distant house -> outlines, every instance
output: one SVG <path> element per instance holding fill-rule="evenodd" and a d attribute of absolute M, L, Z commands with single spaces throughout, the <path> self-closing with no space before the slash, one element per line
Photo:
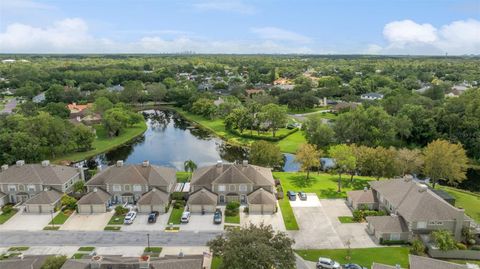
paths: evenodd
<path fill-rule="evenodd" d="M 69 109 L 70 113 L 70 121 L 75 124 L 82 123 L 87 125 L 91 125 L 96 124 L 101 122 L 102 118 L 100 114 L 99 113 L 95 113 L 90 109 L 94 107 L 91 103 L 83 105 L 79 105 L 75 103 L 71 103 L 73 104 L 68 104 L 67 107 Z"/>
<path fill-rule="evenodd" d="M 423 256 L 409 255 L 409 269 L 478 269 L 479 267 L 473 264 L 467 265 L 463 264 L 459 264 L 431 258 Z M 377 263 L 373 263 L 371 269 L 403 269 L 399 265 L 395 266 L 381 264 Z"/>
<path fill-rule="evenodd" d="M 375 93 L 365 93 L 367 94 L 362 94 L 361 97 L 362 100 L 378 100 L 383 99 L 384 95 L 383 94 Z"/>
<path fill-rule="evenodd" d="M 351 191 L 347 193 L 347 201 L 349 205 L 355 209 L 366 206 L 366 208 L 384 210 L 391 214 L 386 216 L 377 216 L 367 217 L 368 226 L 367 231 L 371 234 L 379 241 L 386 240 L 399 241 L 410 241 L 416 235 L 423 234 L 427 235 L 436 230 L 446 230 L 451 232 L 457 240 L 461 240 L 463 227 L 467 227 L 473 225 L 473 221 L 465 215 L 464 210 L 455 207 L 431 190 L 425 185 L 413 181 L 411 176 L 405 178 L 376 181 L 370 182 L 370 189 Z"/>
<path fill-rule="evenodd" d="M 43 92 L 37 95 L 32 98 L 32 102 L 37 103 L 41 103 L 45 101 L 46 100 L 45 96 L 45 92 Z"/>
<path fill-rule="evenodd" d="M 122 92 L 124 89 L 124 87 L 119 84 L 118 85 L 112 86 L 107 88 L 108 91 L 113 92 Z"/>
<path fill-rule="evenodd" d="M 210 83 L 200 83 L 197 88 L 198 90 L 203 91 L 208 91 L 213 89 L 213 85 Z"/>

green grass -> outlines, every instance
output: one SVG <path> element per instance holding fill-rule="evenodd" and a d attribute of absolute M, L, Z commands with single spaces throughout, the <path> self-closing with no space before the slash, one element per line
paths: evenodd
<path fill-rule="evenodd" d="M 78 152 L 65 155 L 58 158 L 53 161 L 58 162 L 63 160 L 67 160 L 73 162 L 83 160 L 88 158 L 108 151 L 120 146 L 137 137 L 144 133 L 147 129 L 147 124 L 143 121 L 131 127 L 126 129 L 117 137 L 109 137 L 103 125 L 95 125 L 97 137 L 94 141 L 92 145 L 93 149 L 85 152 Z"/>
<path fill-rule="evenodd" d="M 220 257 L 214 256 L 212 260 L 211 269 L 219 269 L 222 263 L 222 259 Z"/>
<path fill-rule="evenodd" d="M 303 131 L 297 131 L 278 142 L 278 146 L 280 147 L 281 152 L 288 153 L 296 153 L 297 150 L 301 144 L 303 144 L 307 143 L 306 139 L 304 135 Z"/>
<path fill-rule="evenodd" d="M 180 222 L 183 211 L 184 213 L 184 208 L 182 207 L 180 208 L 173 208 L 171 214 L 167 223 L 168 226 L 171 222 L 172 223 L 175 225 L 182 223 Z"/>
<path fill-rule="evenodd" d="M 120 231 L 121 227 L 122 226 L 107 226 L 103 229 L 106 231 Z"/>
<path fill-rule="evenodd" d="M 18 212 L 18 210 L 16 209 L 12 209 L 10 213 L 6 214 L 2 213 L 1 215 L 0 213 L 0 224 L 4 224 L 6 222 Z"/>
<path fill-rule="evenodd" d="M 11 247 L 7 250 L 10 252 L 19 252 L 28 250 L 30 248 L 27 246 L 18 246 L 14 247 Z"/>
<path fill-rule="evenodd" d="M 299 227 L 293 212 L 293 210 L 290 205 L 288 198 L 285 194 L 283 199 L 278 201 L 286 229 L 289 230 L 299 230 Z"/>
<path fill-rule="evenodd" d="M 468 263 L 473 264 L 480 265 L 480 261 L 478 260 L 457 260 L 450 259 L 446 260 L 446 261 L 459 264 L 464 264 Z"/>
<path fill-rule="evenodd" d="M 190 177 L 190 173 L 188 172 L 176 172 L 177 180 L 177 182 L 187 182 Z"/>
<path fill-rule="evenodd" d="M 238 211 L 236 212 L 238 213 L 234 216 L 229 216 L 225 215 L 225 223 L 241 224 L 240 223 L 240 215 Z"/>
<path fill-rule="evenodd" d="M 90 252 L 94 250 L 95 248 L 96 247 L 88 246 L 83 246 L 85 247 L 81 247 L 77 250 L 79 251 L 86 252 Z"/>
<path fill-rule="evenodd" d="M 49 224 L 51 225 L 53 223 L 55 225 L 60 225 L 64 224 L 69 217 L 70 217 L 71 213 L 65 214 L 64 212 L 60 211 L 53 219 Z"/>
<path fill-rule="evenodd" d="M 356 263 L 369 269 L 373 262 L 395 266 L 393 265 L 399 264 L 404 268 L 408 268 L 408 258 L 409 248 L 405 247 L 381 247 L 377 248 L 367 248 L 351 249 L 351 260 L 346 259 L 348 249 L 330 249 L 308 250 L 295 250 L 300 256 L 306 260 L 317 262 L 319 257 L 327 257 L 335 260 L 341 264 L 350 263 Z"/>
<path fill-rule="evenodd" d="M 44 226 L 43 230 L 55 231 L 60 229 L 60 226 L 56 225 L 58 226 L 53 226 L 53 227 L 50 225 L 45 227 Z"/>
<path fill-rule="evenodd" d="M 165 231 L 179 231 L 180 229 L 180 227 L 176 226 L 174 227 L 167 227 L 166 226 Z"/>
<path fill-rule="evenodd" d="M 157 253 L 157 254 L 161 252 L 162 251 L 162 247 L 146 247 L 144 250 L 145 253 Z"/>
<path fill-rule="evenodd" d="M 355 223 L 355 220 L 354 222 L 353 217 L 349 216 L 339 216 L 338 218 L 341 223 Z"/>
<path fill-rule="evenodd" d="M 83 253 L 76 253 L 70 258 L 75 259 L 81 259 L 87 254 Z"/>
<path fill-rule="evenodd" d="M 341 192 L 337 192 L 337 187 L 338 175 L 333 175 L 331 174 L 311 172 L 309 180 L 306 180 L 306 174 L 299 172 L 273 172 L 274 177 L 280 179 L 283 190 L 286 193 L 289 189 L 297 192 L 302 191 L 309 193 L 316 193 L 319 198 L 346 198 L 346 192 L 352 190 L 360 190 L 368 186 L 368 181 L 374 180 L 373 178 L 360 176 L 361 177 L 354 177 L 353 182 L 350 182 L 350 175 L 342 175 L 342 188 Z"/>
<path fill-rule="evenodd" d="M 125 215 L 113 215 L 108 223 L 108 225 L 123 225 L 124 223 L 124 221 Z"/>
<path fill-rule="evenodd" d="M 465 213 L 477 222 L 480 223 L 480 195 L 474 193 L 445 186 L 439 186 L 439 188 L 446 191 L 454 197 L 455 197 L 456 201 L 455 205 L 460 208 L 465 209 Z"/>

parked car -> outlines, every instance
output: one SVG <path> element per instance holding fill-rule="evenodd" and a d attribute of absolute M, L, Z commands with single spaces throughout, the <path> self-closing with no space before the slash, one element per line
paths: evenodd
<path fill-rule="evenodd" d="M 341 267 L 339 263 L 329 258 L 326 258 L 320 257 L 317 262 L 316 267 L 318 269 L 341 269 Z"/>
<path fill-rule="evenodd" d="M 287 191 L 287 196 L 288 196 L 290 201 L 295 201 L 296 199 L 296 193 L 293 191 Z"/>
<path fill-rule="evenodd" d="M 156 223 L 157 219 L 159 215 L 159 212 L 157 211 L 152 211 L 148 216 L 148 223 Z"/>
<path fill-rule="evenodd" d="M 130 211 L 130 213 L 129 211 L 125 217 L 124 222 L 124 224 L 132 224 L 134 220 L 136 217 L 137 213 L 134 211 Z"/>
<path fill-rule="evenodd" d="M 346 269 L 368 269 L 365 267 L 361 266 L 357 264 L 347 264 L 343 265 L 343 268 Z"/>
<path fill-rule="evenodd" d="M 307 200 L 307 196 L 305 192 L 302 191 L 298 193 L 298 195 L 300 199 L 300 200 L 304 201 Z"/>
<path fill-rule="evenodd" d="M 186 211 L 182 213 L 181 219 L 181 223 L 188 223 L 190 219 L 191 213 L 188 211 Z"/>
<path fill-rule="evenodd" d="M 214 214 L 213 220 L 214 224 L 221 224 L 222 222 L 222 214 L 221 210 L 217 208 Z"/>

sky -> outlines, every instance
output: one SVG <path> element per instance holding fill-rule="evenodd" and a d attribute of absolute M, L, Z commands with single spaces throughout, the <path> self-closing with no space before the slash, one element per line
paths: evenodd
<path fill-rule="evenodd" d="M 202 53 L 265 54 L 368 54 L 391 55 L 451 55 L 480 54 L 480 0 L 287 0 L 90 0 L 0 0 L 0 53 L 178 53 L 189 52 Z"/>

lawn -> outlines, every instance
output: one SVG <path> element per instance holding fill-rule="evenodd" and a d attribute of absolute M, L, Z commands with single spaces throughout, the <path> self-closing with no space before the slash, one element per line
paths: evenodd
<path fill-rule="evenodd" d="M 459 264 L 464 264 L 468 263 L 473 264 L 480 265 L 480 261 L 478 260 L 457 260 L 449 259 L 451 260 L 446 260 L 446 261 Z"/>
<path fill-rule="evenodd" d="M 11 247 L 7 250 L 10 252 L 19 252 L 28 250 L 30 248 L 27 246 L 19 246 L 15 247 Z"/>
<path fill-rule="evenodd" d="M 290 205 L 289 201 L 286 195 L 284 195 L 284 198 L 279 200 L 279 204 L 282 214 L 285 226 L 287 230 L 299 230 L 299 228 L 294 215 L 293 210 Z"/>
<path fill-rule="evenodd" d="M 17 213 L 18 210 L 17 209 L 13 209 L 7 214 L 3 214 L 5 213 L 0 214 L 0 224 L 2 224 L 6 222 Z"/>
<path fill-rule="evenodd" d="M 307 143 L 305 136 L 303 132 L 304 131 L 297 131 L 278 142 L 278 146 L 280 147 L 281 152 L 288 153 L 296 153 L 297 150 L 301 144 L 303 144 Z"/>
<path fill-rule="evenodd" d="M 65 155 L 55 159 L 55 162 L 59 162 L 65 160 L 73 162 L 83 160 L 101 153 L 106 152 L 120 146 L 137 137 L 144 133 L 147 129 L 147 124 L 143 121 L 131 127 L 126 129 L 117 137 L 109 137 L 103 125 L 95 125 L 94 127 L 96 130 L 97 137 L 94 141 L 92 146 L 93 148 L 92 150 L 84 152 L 78 152 Z"/>
<path fill-rule="evenodd" d="M 311 172 L 309 180 L 306 180 L 306 174 L 298 172 L 274 172 L 273 174 L 276 179 L 280 179 L 281 184 L 284 191 L 292 190 L 297 192 L 302 191 L 309 193 L 316 193 L 319 198 L 346 198 L 346 192 L 352 190 L 359 190 L 369 186 L 368 181 L 374 180 L 373 178 L 360 176 L 360 177 L 355 176 L 353 182 L 350 182 L 350 175 L 342 175 L 342 191 L 337 193 L 338 175 L 322 173 Z"/>
<path fill-rule="evenodd" d="M 464 208 L 467 215 L 468 215 L 477 222 L 480 222 L 480 195 L 474 193 L 445 186 L 439 186 L 439 188 L 446 191 L 456 198 L 456 202 L 455 204 L 457 207 Z"/>
<path fill-rule="evenodd" d="M 172 223 L 175 225 L 182 223 L 180 222 L 183 211 L 184 213 L 184 208 L 182 207 L 179 208 L 173 208 L 168 221 L 167 224 L 168 226 L 171 222 Z"/>
<path fill-rule="evenodd" d="M 84 252 L 90 252 L 94 250 L 95 248 L 96 247 L 88 246 L 83 246 L 85 247 L 81 247 L 77 250 L 79 251 Z"/>
<path fill-rule="evenodd" d="M 119 226 L 107 226 L 103 229 L 106 231 L 120 231 L 121 227 Z"/>
<path fill-rule="evenodd" d="M 349 216 L 339 216 L 338 218 L 341 223 L 355 223 L 355 220 L 354 222 L 353 217 Z"/>
<path fill-rule="evenodd" d="M 124 223 L 125 214 L 123 215 L 113 215 L 108 223 L 108 225 L 123 225 Z"/>
<path fill-rule="evenodd" d="M 190 173 L 188 172 L 176 172 L 177 180 L 177 182 L 186 182 L 188 181 L 190 177 Z"/>
<path fill-rule="evenodd" d="M 162 251 L 162 247 L 146 247 L 144 250 L 145 253 L 153 253 L 158 254 Z"/>
<path fill-rule="evenodd" d="M 76 253 L 70 258 L 75 259 L 81 259 L 86 255 L 88 254 L 85 253 Z"/>
<path fill-rule="evenodd" d="M 335 260 L 341 264 L 350 263 L 356 263 L 365 267 L 370 268 L 373 262 L 394 266 L 399 263 L 404 268 L 408 268 L 408 260 L 409 248 L 405 247 L 380 247 L 376 248 L 365 248 L 351 249 L 350 256 L 351 254 L 351 260 L 346 259 L 348 249 L 330 249 L 308 250 L 295 250 L 300 256 L 306 260 L 317 262 L 319 257 L 327 257 Z"/>
<path fill-rule="evenodd" d="M 62 211 L 58 213 L 49 224 L 51 225 L 53 222 L 53 225 L 61 225 L 65 223 L 68 218 L 69 218 L 72 213 L 72 212 L 69 211 L 66 213 Z"/>
<path fill-rule="evenodd" d="M 234 216 L 229 216 L 225 215 L 225 223 L 240 224 L 240 215 L 238 211 L 237 210 L 237 214 Z"/>
<path fill-rule="evenodd" d="M 222 262 L 222 259 L 219 257 L 214 256 L 212 260 L 211 269 L 219 269 Z"/>

